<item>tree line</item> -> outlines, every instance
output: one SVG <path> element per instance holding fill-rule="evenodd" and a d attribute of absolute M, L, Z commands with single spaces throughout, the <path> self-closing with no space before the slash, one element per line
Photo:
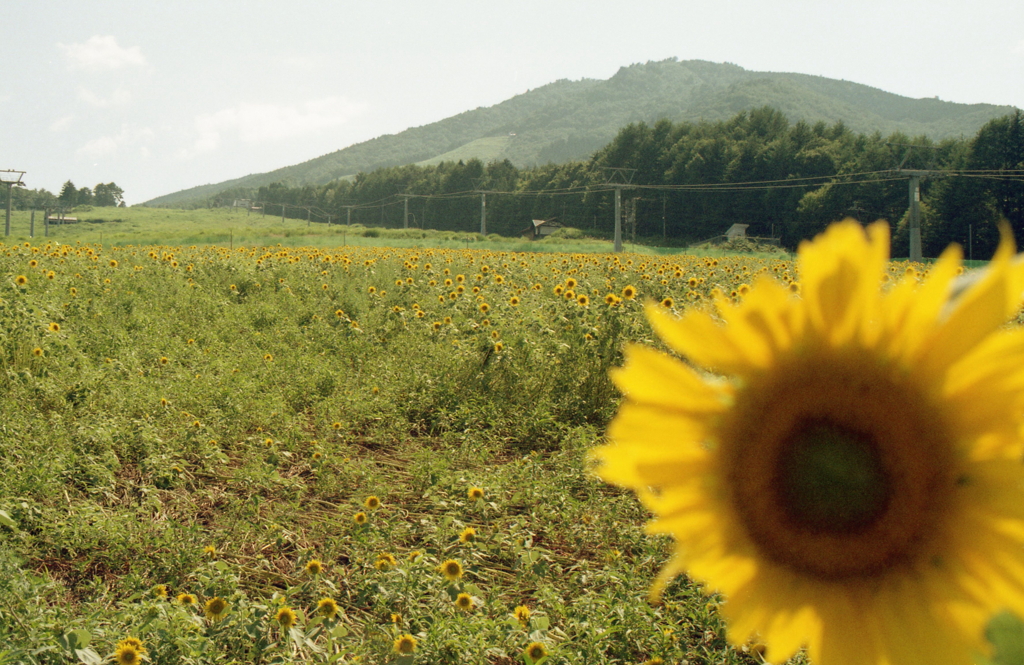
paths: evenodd
<path fill-rule="evenodd" d="M 632 123 L 588 160 L 518 169 L 507 160 L 488 164 L 475 160 L 382 168 L 322 185 L 290 186 L 284 183 L 223 193 L 208 204 L 229 204 L 233 198 L 254 198 L 274 214 L 303 219 L 312 216 L 369 225 L 402 226 L 408 197 L 409 226 L 444 230 L 479 231 L 482 193 L 486 192 L 487 231 L 512 236 L 528 227 L 531 219 L 550 219 L 600 236 L 612 233 L 614 197 L 609 183 L 630 181 L 623 191 L 627 235 L 688 244 L 722 234 L 734 223 L 748 224 L 748 235 L 779 238 L 789 248 L 821 231 L 831 221 L 849 216 L 864 222 L 886 219 L 894 226 L 894 254 L 907 254 L 908 171 L 927 172 L 921 180 L 922 241 L 925 255 L 937 255 L 950 241 L 970 245 L 979 257 L 991 252 L 998 240 L 998 221 L 1007 219 L 1020 241 L 1024 238 L 1024 116 L 1020 111 L 988 122 L 972 137 L 935 142 L 925 136 L 867 134 L 852 132 L 842 123 L 791 123 L 780 111 L 766 106 L 718 122 Z"/>
<path fill-rule="evenodd" d="M 12 188 L 12 208 L 20 210 L 41 210 L 70 209 L 80 205 L 88 205 L 106 207 L 125 206 L 124 190 L 113 182 L 107 183 L 99 183 L 92 188 L 86 187 L 78 188 L 69 180 L 63 184 L 60 193 L 56 195 L 45 189 Z M 0 206 L 7 206 L 8 188 L 0 188 Z"/>
<path fill-rule="evenodd" d="M 610 236 L 614 227 L 614 194 L 610 185 L 628 180 L 622 191 L 626 237 L 677 245 L 697 242 L 722 234 L 734 223 L 748 224 L 747 235 L 778 238 L 789 248 L 821 231 L 829 222 L 850 216 L 863 222 L 886 219 L 894 226 L 894 255 L 907 255 L 908 172 L 926 173 L 920 182 L 923 254 L 935 257 L 949 242 L 959 242 L 980 257 L 990 254 L 998 241 L 998 221 L 1007 219 L 1020 242 L 1024 242 L 1024 115 L 1020 110 L 987 123 L 973 136 L 935 142 L 927 137 L 855 133 L 842 123 L 791 123 L 782 112 L 765 106 L 722 121 L 634 123 L 622 128 L 614 139 L 586 160 L 519 168 L 507 160 L 485 164 L 476 159 L 425 166 L 411 165 L 380 168 L 320 185 L 291 186 L 286 183 L 224 191 L 202 204 L 210 206 L 232 205 L 236 199 L 249 199 L 263 206 L 266 213 L 294 218 L 391 227 L 404 226 L 456 231 L 480 231 L 482 199 L 486 200 L 486 231 L 513 236 L 528 228 L 532 219 L 552 220 L 597 236 Z M 123 191 L 113 183 L 78 189 L 69 180 L 56 197 L 45 190 L 15 190 L 16 207 L 54 207 L 50 204 L 123 205 Z"/>

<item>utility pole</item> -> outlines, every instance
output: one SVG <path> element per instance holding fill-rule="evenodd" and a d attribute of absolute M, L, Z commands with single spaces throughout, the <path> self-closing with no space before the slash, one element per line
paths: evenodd
<path fill-rule="evenodd" d="M 402 195 L 403 199 L 404 206 L 403 211 L 403 228 L 408 230 L 408 218 L 409 214 L 408 209 L 409 195 Z"/>
<path fill-rule="evenodd" d="M 486 192 L 481 192 L 481 221 L 480 234 L 484 236 L 488 235 L 487 234 L 486 225 Z"/>
<path fill-rule="evenodd" d="M 898 169 L 898 173 L 909 175 L 908 190 L 909 197 L 908 220 L 909 242 L 909 260 L 920 262 L 922 258 L 920 200 L 920 182 L 922 177 L 942 178 L 948 175 L 946 171 L 932 170 L 920 170 Z"/>
<path fill-rule="evenodd" d="M 286 223 L 285 222 L 285 215 L 286 205 L 282 203 L 281 220 L 282 224 Z"/>
<path fill-rule="evenodd" d="M 351 224 L 351 217 L 352 207 L 350 206 L 346 206 L 346 226 L 350 226 Z"/>
<path fill-rule="evenodd" d="M 620 253 L 622 249 L 621 216 L 621 196 L 622 186 L 615 186 L 614 211 L 614 227 L 613 250 L 616 253 Z"/>
<path fill-rule="evenodd" d="M 35 222 L 35 210 L 33 209 L 30 216 L 30 238 L 34 238 Z"/>
<path fill-rule="evenodd" d="M 945 171 L 930 169 L 903 169 L 914 148 L 925 150 L 938 150 L 938 146 L 929 146 L 906 144 L 888 143 L 889 146 L 895 146 L 907 148 L 899 165 L 895 170 L 897 173 L 909 176 L 908 189 L 909 200 L 908 215 L 909 249 L 909 260 L 918 262 L 922 261 L 922 254 L 920 218 L 920 181 L 922 177 L 944 177 L 949 174 Z"/>
<path fill-rule="evenodd" d="M 21 179 L 25 172 L 24 171 L 4 170 L 0 172 L 0 184 L 6 184 L 8 188 L 7 204 L 6 211 L 5 236 L 10 236 L 11 230 L 11 221 L 13 197 L 13 190 L 14 186 L 25 187 Z"/>
<path fill-rule="evenodd" d="M 481 196 L 480 229 L 480 235 L 486 236 L 487 232 L 486 227 L 486 195 L 491 192 L 482 189 L 488 178 L 485 173 L 482 177 L 474 179 L 475 193 L 479 193 Z"/>
<path fill-rule="evenodd" d="M 637 169 L 607 167 L 603 167 L 606 173 L 606 180 L 605 185 L 609 185 L 614 188 L 615 192 L 614 205 L 614 238 L 613 251 L 619 254 L 622 250 L 622 231 L 621 202 L 621 194 L 623 187 L 629 185 Z"/>
<path fill-rule="evenodd" d="M 921 174 L 913 171 L 909 181 L 909 245 L 910 261 L 922 261 L 921 233 L 920 224 L 920 182 Z"/>

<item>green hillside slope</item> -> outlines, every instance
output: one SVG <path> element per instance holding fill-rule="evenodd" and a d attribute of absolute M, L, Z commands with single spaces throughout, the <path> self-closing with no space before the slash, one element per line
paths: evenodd
<path fill-rule="evenodd" d="M 927 135 L 934 139 L 972 135 L 988 120 L 1012 112 L 1011 107 L 982 104 L 961 104 L 931 99 L 911 99 L 857 83 L 801 74 L 748 71 L 734 64 L 668 60 L 624 67 L 608 80 L 559 81 L 524 93 L 491 107 L 475 109 L 434 123 L 366 141 L 293 166 L 184 190 L 150 200 L 146 205 L 175 206 L 201 201 L 228 189 L 284 182 L 290 185 L 321 184 L 348 175 L 381 167 L 415 163 L 428 164 L 475 157 L 485 161 L 508 159 L 519 167 L 585 158 L 611 140 L 622 126 L 635 121 L 726 119 L 740 111 L 769 105 L 778 108 L 792 121 L 842 121 L 854 131 Z"/>

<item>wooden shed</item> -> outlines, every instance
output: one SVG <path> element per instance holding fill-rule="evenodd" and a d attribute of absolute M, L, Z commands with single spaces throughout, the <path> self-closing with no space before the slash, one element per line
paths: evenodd
<path fill-rule="evenodd" d="M 554 233 L 557 229 L 562 228 L 562 225 L 555 221 L 541 220 L 533 219 L 530 226 L 520 232 L 520 236 L 531 239 L 540 239 Z"/>
<path fill-rule="evenodd" d="M 725 233 L 727 240 L 733 240 L 739 238 L 746 238 L 746 231 L 749 226 L 748 224 L 733 224 Z"/>

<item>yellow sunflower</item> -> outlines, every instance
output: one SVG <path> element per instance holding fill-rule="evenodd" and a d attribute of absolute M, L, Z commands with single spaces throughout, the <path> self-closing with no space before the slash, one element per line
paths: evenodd
<path fill-rule="evenodd" d="M 330 619 L 334 619 L 337 615 L 339 611 L 339 607 L 334 599 L 328 597 L 320 600 L 317 605 L 317 613 L 326 618 Z"/>
<path fill-rule="evenodd" d="M 417 642 L 416 638 L 408 634 L 403 634 L 393 641 L 393 648 L 395 652 L 401 655 L 406 655 L 414 653 L 417 647 Z"/>
<path fill-rule="evenodd" d="M 379 554 L 375 562 L 375 566 L 378 570 L 385 571 L 395 568 L 397 565 L 397 559 L 390 553 L 385 552 Z"/>
<path fill-rule="evenodd" d="M 535 663 L 545 658 L 548 654 L 546 646 L 540 642 L 533 642 L 528 645 L 524 651 L 525 654 L 531 663 Z"/>
<path fill-rule="evenodd" d="M 204 609 L 204 613 L 207 618 L 215 622 L 221 620 L 231 607 L 228 602 L 219 596 L 209 599 L 205 604 Z"/>
<path fill-rule="evenodd" d="M 514 608 L 513 615 L 515 618 L 523 628 L 527 628 L 530 624 L 531 610 L 526 605 L 519 605 Z"/>
<path fill-rule="evenodd" d="M 112 661 L 118 665 L 137 665 L 142 662 L 145 650 L 133 643 L 124 641 L 118 645 Z"/>
<path fill-rule="evenodd" d="M 454 602 L 455 606 L 462 611 L 471 611 L 475 606 L 475 601 L 471 595 L 463 592 L 458 594 Z"/>
<path fill-rule="evenodd" d="M 287 630 L 294 626 L 297 620 L 297 616 L 291 608 L 286 606 L 281 606 L 275 614 L 275 620 L 283 629 Z"/>
<path fill-rule="evenodd" d="M 448 559 L 440 565 L 439 570 L 448 581 L 453 582 L 457 581 L 462 577 L 464 572 L 461 563 L 453 559 Z"/>
<path fill-rule="evenodd" d="M 888 227 L 878 223 L 866 229 L 851 221 L 835 225 L 799 249 L 800 299 L 769 276 L 760 277 L 739 305 L 718 298 L 718 315 L 695 309 L 677 319 L 656 304 L 646 309 L 655 331 L 686 363 L 645 347 L 628 348 L 626 366 L 613 376 L 626 398 L 608 432 L 610 443 L 594 451 L 601 478 L 635 490 L 656 517 L 648 530 L 673 535 L 676 549 L 651 591 L 656 597 L 668 581 L 684 571 L 727 599 L 722 608 L 734 645 L 755 637 L 768 646 L 767 660 L 781 663 L 805 644 L 814 663 L 968 663 L 983 643 L 987 619 L 1004 607 L 1024 615 L 1024 480 L 1020 415 L 1024 410 L 1024 328 L 1000 328 L 1017 309 L 1024 289 L 1024 267 L 1011 261 L 1013 244 L 1006 234 L 986 274 L 950 300 L 962 253 L 955 247 L 944 252 L 923 282 L 912 276 L 882 290 L 889 249 Z"/>
<path fill-rule="evenodd" d="M 129 637 L 122 640 L 118 643 L 118 646 L 131 646 L 143 653 L 147 651 L 144 646 L 143 642 L 138 638 L 133 637 Z"/>

